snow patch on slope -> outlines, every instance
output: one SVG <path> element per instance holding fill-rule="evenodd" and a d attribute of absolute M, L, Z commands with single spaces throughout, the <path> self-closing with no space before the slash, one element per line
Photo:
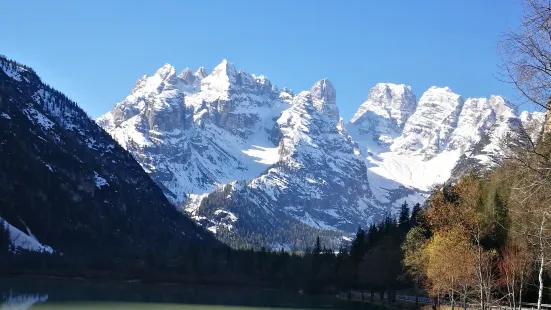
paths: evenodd
<path fill-rule="evenodd" d="M 24 68 L 17 66 L 19 67 L 9 66 L 11 65 L 7 62 L 0 62 L 0 67 L 8 77 L 19 82 L 23 81 L 22 80 L 21 76 L 21 72 L 25 70 Z"/>
<path fill-rule="evenodd" d="M 384 153 L 367 157 L 369 165 L 369 171 L 377 175 L 386 179 L 395 181 L 399 184 L 410 187 L 419 189 L 423 191 L 430 191 L 434 185 L 443 183 L 449 179 L 452 170 L 461 153 L 458 151 L 445 151 L 429 160 L 425 160 L 423 156 L 413 156 L 391 152 Z"/>
<path fill-rule="evenodd" d="M 40 125 L 44 130 L 48 130 L 52 128 L 54 126 L 54 122 L 53 122 L 43 114 L 35 109 L 31 107 L 30 107 L 23 110 L 24 114 L 26 115 L 29 120 Z"/>
<path fill-rule="evenodd" d="M 101 177 L 98 173 L 94 171 L 94 177 L 95 185 L 96 187 L 101 189 L 104 186 L 109 186 L 109 184 L 105 178 Z"/>
<path fill-rule="evenodd" d="M 6 221 L 0 217 L 0 225 L 3 225 L 8 230 L 10 238 L 11 244 L 15 251 L 19 249 L 27 250 L 31 251 L 53 253 L 54 251 L 52 248 L 46 245 L 41 244 L 32 234 L 27 227 L 28 233 L 25 233 L 10 224 Z"/>
<path fill-rule="evenodd" d="M 242 152 L 251 157 L 256 158 L 255 162 L 267 165 L 272 165 L 276 163 L 279 159 L 278 148 L 276 147 L 268 148 L 256 145 L 252 145 L 252 149 L 243 150 Z"/>

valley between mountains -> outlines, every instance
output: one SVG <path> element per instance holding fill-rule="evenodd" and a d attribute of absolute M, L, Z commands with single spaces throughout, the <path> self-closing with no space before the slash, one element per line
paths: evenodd
<path fill-rule="evenodd" d="M 359 107 L 351 120 L 345 121 L 339 115 L 337 90 L 328 79 L 319 80 L 308 90 L 297 92 L 276 86 L 264 76 L 251 74 L 224 60 L 209 73 L 203 67 L 195 71 L 186 69 L 179 73 L 171 65 L 165 64 L 151 76 L 145 75 L 138 80 L 128 96 L 95 121 L 123 148 L 127 150 L 157 185 L 172 204 L 223 241 L 234 246 L 268 246 L 272 248 L 301 249 L 310 246 L 318 234 L 337 243 L 360 227 L 378 221 L 389 213 L 394 213 L 405 201 L 410 205 L 424 202 L 435 185 L 454 180 L 466 173 L 483 174 L 498 165 L 504 154 L 503 142 L 508 136 L 522 137 L 516 143 L 529 143 L 539 138 L 545 118 L 542 112 L 519 112 L 513 104 L 501 96 L 486 98 L 464 98 L 447 87 L 430 87 L 418 99 L 410 86 L 387 83 L 381 83 L 366 91 L 367 99 Z"/>

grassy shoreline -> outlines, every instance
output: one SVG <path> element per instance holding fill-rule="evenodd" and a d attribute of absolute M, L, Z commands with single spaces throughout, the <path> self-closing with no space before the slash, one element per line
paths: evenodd
<path fill-rule="evenodd" d="M 382 309 L 402 310 L 407 309 L 415 309 L 415 303 L 410 301 L 398 300 L 394 303 L 390 303 L 385 300 L 381 300 L 377 297 L 372 301 L 369 294 L 364 294 L 364 300 L 361 299 L 361 296 L 353 294 L 349 300 L 346 293 L 340 293 L 336 297 L 344 301 L 358 303 L 363 303 L 376 306 Z M 422 309 L 425 305 L 420 303 L 418 309 Z"/>

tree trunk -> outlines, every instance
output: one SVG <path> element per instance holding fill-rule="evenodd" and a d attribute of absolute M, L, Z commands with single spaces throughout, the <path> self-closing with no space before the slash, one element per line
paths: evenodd
<path fill-rule="evenodd" d="M 544 255 L 542 247 L 540 250 L 540 265 L 538 277 L 539 283 L 538 293 L 537 310 L 541 310 L 542 299 L 543 295 L 543 280 L 544 260 Z"/>
<path fill-rule="evenodd" d="M 523 285 L 521 281 L 519 292 L 518 301 L 518 310 L 522 310 L 522 299 L 523 289 Z"/>
<path fill-rule="evenodd" d="M 539 237 L 539 248 L 540 252 L 539 254 L 540 262 L 538 278 L 539 282 L 538 297 L 537 306 L 537 310 L 541 310 L 542 299 L 543 295 L 543 273 L 545 262 L 543 234 L 543 230 L 545 221 L 545 213 L 542 217 L 542 220 L 540 228 Z"/>
<path fill-rule="evenodd" d="M 484 295 L 483 279 L 481 261 L 481 255 L 480 253 L 481 251 L 479 247 L 479 260 L 478 264 L 479 282 L 479 292 L 480 304 L 480 308 L 481 310 L 485 310 Z"/>
<path fill-rule="evenodd" d="M 476 268 L 477 270 L 478 284 L 479 288 L 480 308 L 481 310 L 485 310 L 484 293 L 484 282 L 483 265 L 482 248 L 480 244 L 480 233 L 479 229 L 477 229 L 476 234 L 476 243 L 478 250 L 478 259 Z"/>

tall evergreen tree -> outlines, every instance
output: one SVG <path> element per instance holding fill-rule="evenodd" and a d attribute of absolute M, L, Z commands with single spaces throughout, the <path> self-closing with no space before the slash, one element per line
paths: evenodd
<path fill-rule="evenodd" d="M 0 218 L 0 259 L 2 259 L 6 257 L 9 253 L 10 249 L 10 237 L 8 229 L 6 223 L 2 220 Z"/>
<path fill-rule="evenodd" d="M 420 203 L 417 203 L 413 206 L 410 219 L 410 227 L 413 227 L 417 225 L 419 219 L 419 215 L 421 210 L 421 206 Z"/>
<path fill-rule="evenodd" d="M 510 225 L 510 221 L 507 207 L 506 203 L 498 193 L 494 193 L 493 198 L 493 211 L 491 217 L 493 217 L 493 221 L 495 222 L 495 227 L 490 246 L 500 248 L 504 248 L 505 244 L 507 240 L 508 232 Z"/>
<path fill-rule="evenodd" d="M 320 255 L 322 253 L 322 249 L 320 237 L 318 236 L 317 236 L 313 251 L 313 255 Z"/>
<path fill-rule="evenodd" d="M 375 244 L 377 240 L 378 236 L 378 231 L 377 227 L 373 222 L 369 227 L 367 232 L 366 235 L 366 251 L 369 251 Z"/>
<path fill-rule="evenodd" d="M 398 224 L 401 229 L 406 231 L 409 229 L 410 221 L 410 215 L 408 203 L 404 201 L 404 202 L 401 206 L 401 207 L 398 220 Z"/>
<path fill-rule="evenodd" d="M 320 288 L 321 283 L 319 282 L 323 258 L 322 253 L 322 247 L 319 235 L 316 239 L 312 253 L 311 268 L 311 281 L 309 290 L 313 292 L 317 292 Z"/>
<path fill-rule="evenodd" d="M 352 243 L 351 247 L 350 254 L 355 265 L 358 265 L 362 260 L 365 254 L 365 245 L 366 235 L 364 230 L 360 227 L 359 227 L 355 238 Z"/>

